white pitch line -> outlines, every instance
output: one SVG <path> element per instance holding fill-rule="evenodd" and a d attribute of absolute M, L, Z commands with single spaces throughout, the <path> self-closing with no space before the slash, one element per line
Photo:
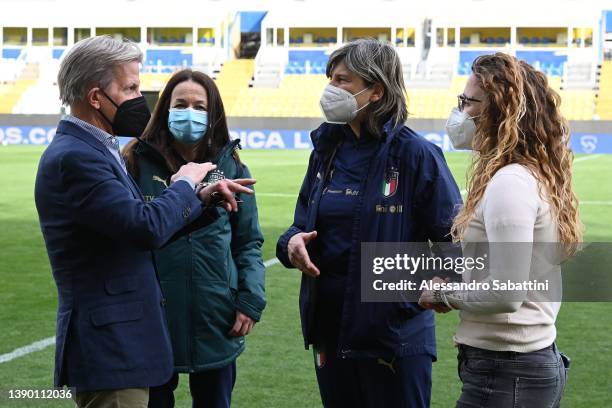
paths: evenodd
<path fill-rule="evenodd" d="M 274 265 L 279 264 L 280 262 L 277 258 L 273 258 L 264 262 L 264 263 L 265 268 L 267 268 Z"/>
<path fill-rule="evenodd" d="M 576 163 L 589 160 L 596 159 L 602 157 L 602 155 L 600 154 L 596 154 L 594 155 L 586 156 L 575 159 L 573 163 Z M 466 193 L 467 195 L 467 189 L 464 189 L 460 191 L 460 193 L 463 197 Z"/>
<path fill-rule="evenodd" d="M 572 162 L 576 163 L 589 160 L 596 159 L 602 157 L 602 155 L 600 154 L 594 154 L 596 155 L 591 155 L 577 158 Z"/>
<path fill-rule="evenodd" d="M 259 197 L 292 197 L 297 199 L 298 194 L 286 193 L 266 193 L 256 192 L 256 196 Z"/>
<path fill-rule="evenodd" d="M 5 363 L 34 352 L 42 350 L 46 348 L 51 345 L 55 345 L 55 336 L 50 337 L 16 349 L 9 353 L 4 354 L 0 356 L 0 363 Z"/>
<path fill-rule="evenodd" d="M 612 205 L 612 201 L 579 201 L 579 204 L 582 205 L 599 205 L 603 206 Z"/>
<path fill-rule="evenodd" d="M 0 364 L 5 363 L 35 352 L 40 351 L 50 346 L 55 344 L 55 335 L 32 343 L 28 345 L 18 348 L 8 353 L 0 355 Z M 273 258 L 264 262 L 264 266 L 267 268 L 274 265 L 281 263 L 277 258 Z"/>

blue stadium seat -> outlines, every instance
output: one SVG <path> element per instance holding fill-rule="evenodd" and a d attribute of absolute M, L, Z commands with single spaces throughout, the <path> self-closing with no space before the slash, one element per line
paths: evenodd
<path fill-rule="evenodd" d="M 2 58 L 9 59 L 17 59 L 19 56 L 22 50 L 19 48 L 3 48 L 2 53 Z"/>
<path fill-rule="evenodd" d="M 181 50 L 168 50 L 151 49 L 147 50 L 146 61 L 148 61 L 150 66 L 157 66 L 159 60 L 163 67 L 172 67 L 182 66 L 185 64 L 190 67 L 193 63 L 193 55 L 189 53 L 185 52 Z M 169 72 L 173 72 L 173 68 L 169 68 Z"/>
<path fill-rule="evenodd" d="M 564 73 L 565 65 L 567 61 L 567 55 L 556 55 L 554 51 L 517 51 L 517 58 L 537 67 L 548 75 L 551 76 L 562 76 Z"/>
<path fill-rule="evenodd" d="M 285 70 L 285 74 L 302 74 L 306 73 L 306 65 L 310 66 L 310 73 L 315 74 L 320 74 L 324 73 L 329 57 L 324 50 L 319 51 L 311 50 L 303 51 L 293 50 L 289 52 L 289 60 Z"/>
<path fill-rule="evenodd" d="M 542 40 L 538 37 L 532 37 L 531 39 L 531 43 L 534 44 L 539 44 L 541 41 Z"/>

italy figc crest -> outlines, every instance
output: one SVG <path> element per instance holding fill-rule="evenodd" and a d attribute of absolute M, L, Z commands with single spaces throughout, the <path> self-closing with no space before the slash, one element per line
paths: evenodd
<path fill-rule="evenodd" d="M 387 169 L 384 180 L 383 179 L 382 192 L 384 197 L 389 197 L 393 196 L 396 192 L 398 188 L 399 178 L 399 173 L 396 168 L 390 167 L 392 168 Z"/>

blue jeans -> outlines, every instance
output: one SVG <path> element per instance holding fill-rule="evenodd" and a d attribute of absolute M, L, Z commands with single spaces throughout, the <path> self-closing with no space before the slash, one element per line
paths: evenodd
<path fill-rule="evenodd" d="M 491 351 L 464 345 L 459 345 L 458 364 L 459 377 L 463 383 L 461 396 L 457 402 L 457 408 L 472 407 L 488 407 L 503 408 L 507 407 L 534 408 L 552 408 L 559 407 L 566 382 L 567 370 L 569 366 L 569 359 L 560 353 L 554 344 L 541 350 L 527 353 Z"/>

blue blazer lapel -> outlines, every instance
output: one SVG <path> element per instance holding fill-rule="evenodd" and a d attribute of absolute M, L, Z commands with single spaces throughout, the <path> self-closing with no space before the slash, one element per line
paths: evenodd
<path fill-rule="evenodd" d="M 123 175 L 125 175 L 131 186 L 131 190 L 136 193 L 136 197 L 142 199 L 144 202 L 144 198 L 140 189 L 135 181 L 129 173 L 123 173 L 123 169 L 122 171 Z"/>
<path fill-rule="evenodd" d="M 70 122 L 61 120 L 57 129 L 57 133 L 66 134 L 77 138 L 83 141 L 99 151 L 108 158 L 123 184 L 129 188 L 135 198 L 144 199 L 139 188 L 130 176 L 126 173 L 117 160 L 110 152 L 107 147 L 102 144 L 95 136 L 89 134 L 80 127 Z"/>

